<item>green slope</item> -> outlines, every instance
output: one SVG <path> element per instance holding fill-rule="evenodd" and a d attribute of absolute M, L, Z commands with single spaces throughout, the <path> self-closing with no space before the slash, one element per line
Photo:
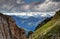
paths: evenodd
<path fill-rule="evenodd" d="M 60 36 L 58 35 L 60 31 L 60 11 L 58 11 L 58 13 L 57 11 L 55 15 L 52 19 L 52 20 L 48 22 L 44 25 L 38 29 L 31 35 L 30 35 L 29 39 L 54 39 L 53 35 L 54 36 L 59 36 L 55 38 L 58 38 Z"/>

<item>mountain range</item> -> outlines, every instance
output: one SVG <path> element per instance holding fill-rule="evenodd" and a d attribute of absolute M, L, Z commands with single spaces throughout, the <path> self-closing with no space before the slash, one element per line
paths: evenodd
<path fill-rule="evenodd" d="M 8 16 L 9 15 L 4 15 L 0 13 L 0 39 L 60 39 L 60 10 L 56 12 L 54 16 L 50 17 L 48 14 L 48 17 L 41 17 L 39 16 L 38 18 L 30 16 L 29 18 L 23 18 L 19 16 L 12 15 Z M 26 31 L 31 31 L 29 32 L 28 32 L 28 36 L 27 38 Z M 39 19 L 39 17 L 40 17 L 40 18 Z M 36 29 L 36 27 L 37 27 L 37 28 Z M 21 29 L 22 28 L 24 29 Z M 32 31 L 33 31 L 33 32 L 32 33 Z"/>
<path fill-rule="evenodd" d="M 34 31 L 38 24 L 40 24 L 44 19 L 45 21 L 46 17 L 37 17 L 39 18 L 31 16 L 27 18 L 23 18 L 18 16 L 13 16 L 15 15 L 12 16 L 14 20 L 15 20 L 17 25 L 18 25 L 18 27 L 25 29 L 27 31 Z"/>

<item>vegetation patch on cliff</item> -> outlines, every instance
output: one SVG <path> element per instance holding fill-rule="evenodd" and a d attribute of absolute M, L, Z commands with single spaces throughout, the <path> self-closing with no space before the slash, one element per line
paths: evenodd
<path fill-rule="evenodd" d="M 48 22 L 38 29 L 31 35 L 30 35 L 29 39 L 59 39 L 60 37 L 60 10 L 58 11 L 57 11 L 53 18 Z"/>

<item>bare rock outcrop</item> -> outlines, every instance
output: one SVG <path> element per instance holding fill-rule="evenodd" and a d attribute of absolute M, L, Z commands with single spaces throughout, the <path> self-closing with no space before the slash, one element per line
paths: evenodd
<path fill-rule="evenodd" d="M 18 27 L 12 17 L 7 15 L 4 15 L 0 13 L 0 39 L 26 39 L 26 37 L 25 30 L 22 29 Z"/>

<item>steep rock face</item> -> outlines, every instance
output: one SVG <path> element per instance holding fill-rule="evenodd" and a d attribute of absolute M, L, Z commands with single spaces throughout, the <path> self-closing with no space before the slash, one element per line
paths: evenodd
<path fill-rule="evenodd" d="M 25 31 L 22 29 L 17 27 L 17 24 L 16 26 L 15 22 L 12 17 L 5 15 L 4 15 L 0 13 L 0 39 L 26 39 Z"/>

